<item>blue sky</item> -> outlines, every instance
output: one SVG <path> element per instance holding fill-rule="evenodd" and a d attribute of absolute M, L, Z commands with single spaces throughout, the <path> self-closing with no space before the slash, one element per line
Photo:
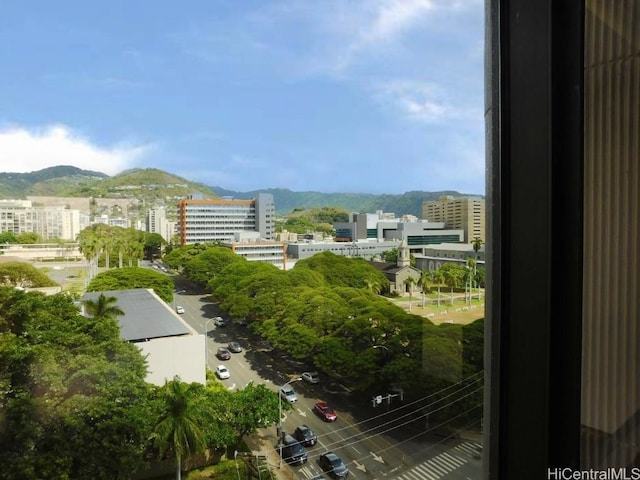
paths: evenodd
<path fill-rule="evenodd" d="M 156 0 L 93 2 L 69 0 L 4 0 L 0 6 L 0 172 L 28 172 L 55 165 L 72 165 L 113 175 L 129 168 L 158 168 L 202 183 L 240 191 L 277 188 L 305 191 L 369 193 L 401 193 L 414 190 L 457 190 L 463 193 L 484 194 L 483 53 L 483 0 L 194 0 L 183 2 Z"/>

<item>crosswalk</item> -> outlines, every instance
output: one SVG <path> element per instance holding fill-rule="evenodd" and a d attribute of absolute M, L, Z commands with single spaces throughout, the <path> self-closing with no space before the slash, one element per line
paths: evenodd
<path fill-rule="evenodd" d="M 466 441 L 449 450 L 415 466 L 394 478 L 405 480 L 437 480 L 452 472 L 468 462 L 472 458 L 477 458 L 478 454 L 481 450 L 481 444 L 470 441 Z"/>

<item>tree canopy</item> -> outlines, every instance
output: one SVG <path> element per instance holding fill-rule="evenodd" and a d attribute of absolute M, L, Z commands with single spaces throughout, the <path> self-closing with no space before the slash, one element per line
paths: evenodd
<path fill-rule="evenodd" d="M 106 296 L 90 317 L 82 316 L 71 298 L 64 294 L 46 296 L 37 292 L 27 292 L 0 286 L 0 441 L 0 462 L 4 479 L 45 478 L 50 479 L 85 478 L 110 480 L 128 478 L 153 455 L 159 459 L 173 456 L 181 459 L 191 453 L 201 453 L 205 447 L 237 447 L 242 437 L 278 421 L 278 395 L 263 385 L 252 385 L 231 393 L 214 380 L 211 385 L 187 384 L 176 379 L 159 388 L 144 382 L 147 371 L 146 362 L 137 347 L 120 339 L 113 302 Z"/>
<path fill-rule="evenodd" d="M 125 267 L 105 271 L 97 275 L 89 284 L 87 288 L 87 292 L 95 292 L 141 288 L 153 289 L 156 294 L 166 302 L 170 303 L 173 299 L 174 284 L 171 278 L 159 272 L 148 269 L 136 267 Z"/>
<path fill-rule="evenodd" d="M 115 329 L 107 329 L 102 337 L 94 335 L 94 320 L 80 315 L 71 298 L 63 294 L 47 296 L 37 293 L 27 293 L 8 288 L 0 288 L 0 388 L 0 461 L 6 478 L 90 478 L 102 479 L 126 478 L 143 463 L 143 454 L 154 419 L 148 400 L 148 386 L 144 381 L 146 370 L 145 362 L 136 346 L 121 341 Z"/>
<path fill-rule="evenodd" d="M 27 288 L 32 288 L 56 286 L 58 284 L 50 279 L 45 273 L 28 263 L 15 261 L 17 262 L 8 262 L 0 264 L 0 285 Z"/>

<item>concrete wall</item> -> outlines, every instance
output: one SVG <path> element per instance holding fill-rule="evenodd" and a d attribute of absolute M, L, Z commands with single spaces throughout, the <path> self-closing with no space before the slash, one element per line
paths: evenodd
<path fill-rule="evenodd" d="M 157 385 L 163 385 L 167 380 L 171 380 L 178 375 L 182 381 L 206 384 L 205 355 L 205 334 L 200 334 L 152 339 L 147 342 L 140 342 L 136 344 L 147 358 L 149 372 L 145 381 Z"/>

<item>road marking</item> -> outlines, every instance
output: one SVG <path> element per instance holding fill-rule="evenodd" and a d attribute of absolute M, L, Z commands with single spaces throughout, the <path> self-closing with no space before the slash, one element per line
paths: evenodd
<path fill-rule="evenodd" d="M 381 456 L 376 455 L 374 452 L 370 452 L 374 460 L 384 464 L 385 463 Z"/>
<path fill-rule="evenodd" d="M 361 470 L 361 471 L 366 473 L 366 467 L 362 464 L 361 464 L 355 460 L 353 460 L 353 462 L 355 465 L 357 469 Z"/>
<path fill-rule="evenodd" d="M 305 417 L 307 416 L 306 412 L 298 408 L 296 409 L 301 416 Z"/>
<path fill-rule="evenodd" d="M 399 475 L 399 478 L 406 480 L 438 480 L 456 470 L 470 461 L 473 456 L 469 453 L 477 452 L 481 445 L 475 442 L 464 442 L 449 450 L 441 453 L 415 466 Z"/>

